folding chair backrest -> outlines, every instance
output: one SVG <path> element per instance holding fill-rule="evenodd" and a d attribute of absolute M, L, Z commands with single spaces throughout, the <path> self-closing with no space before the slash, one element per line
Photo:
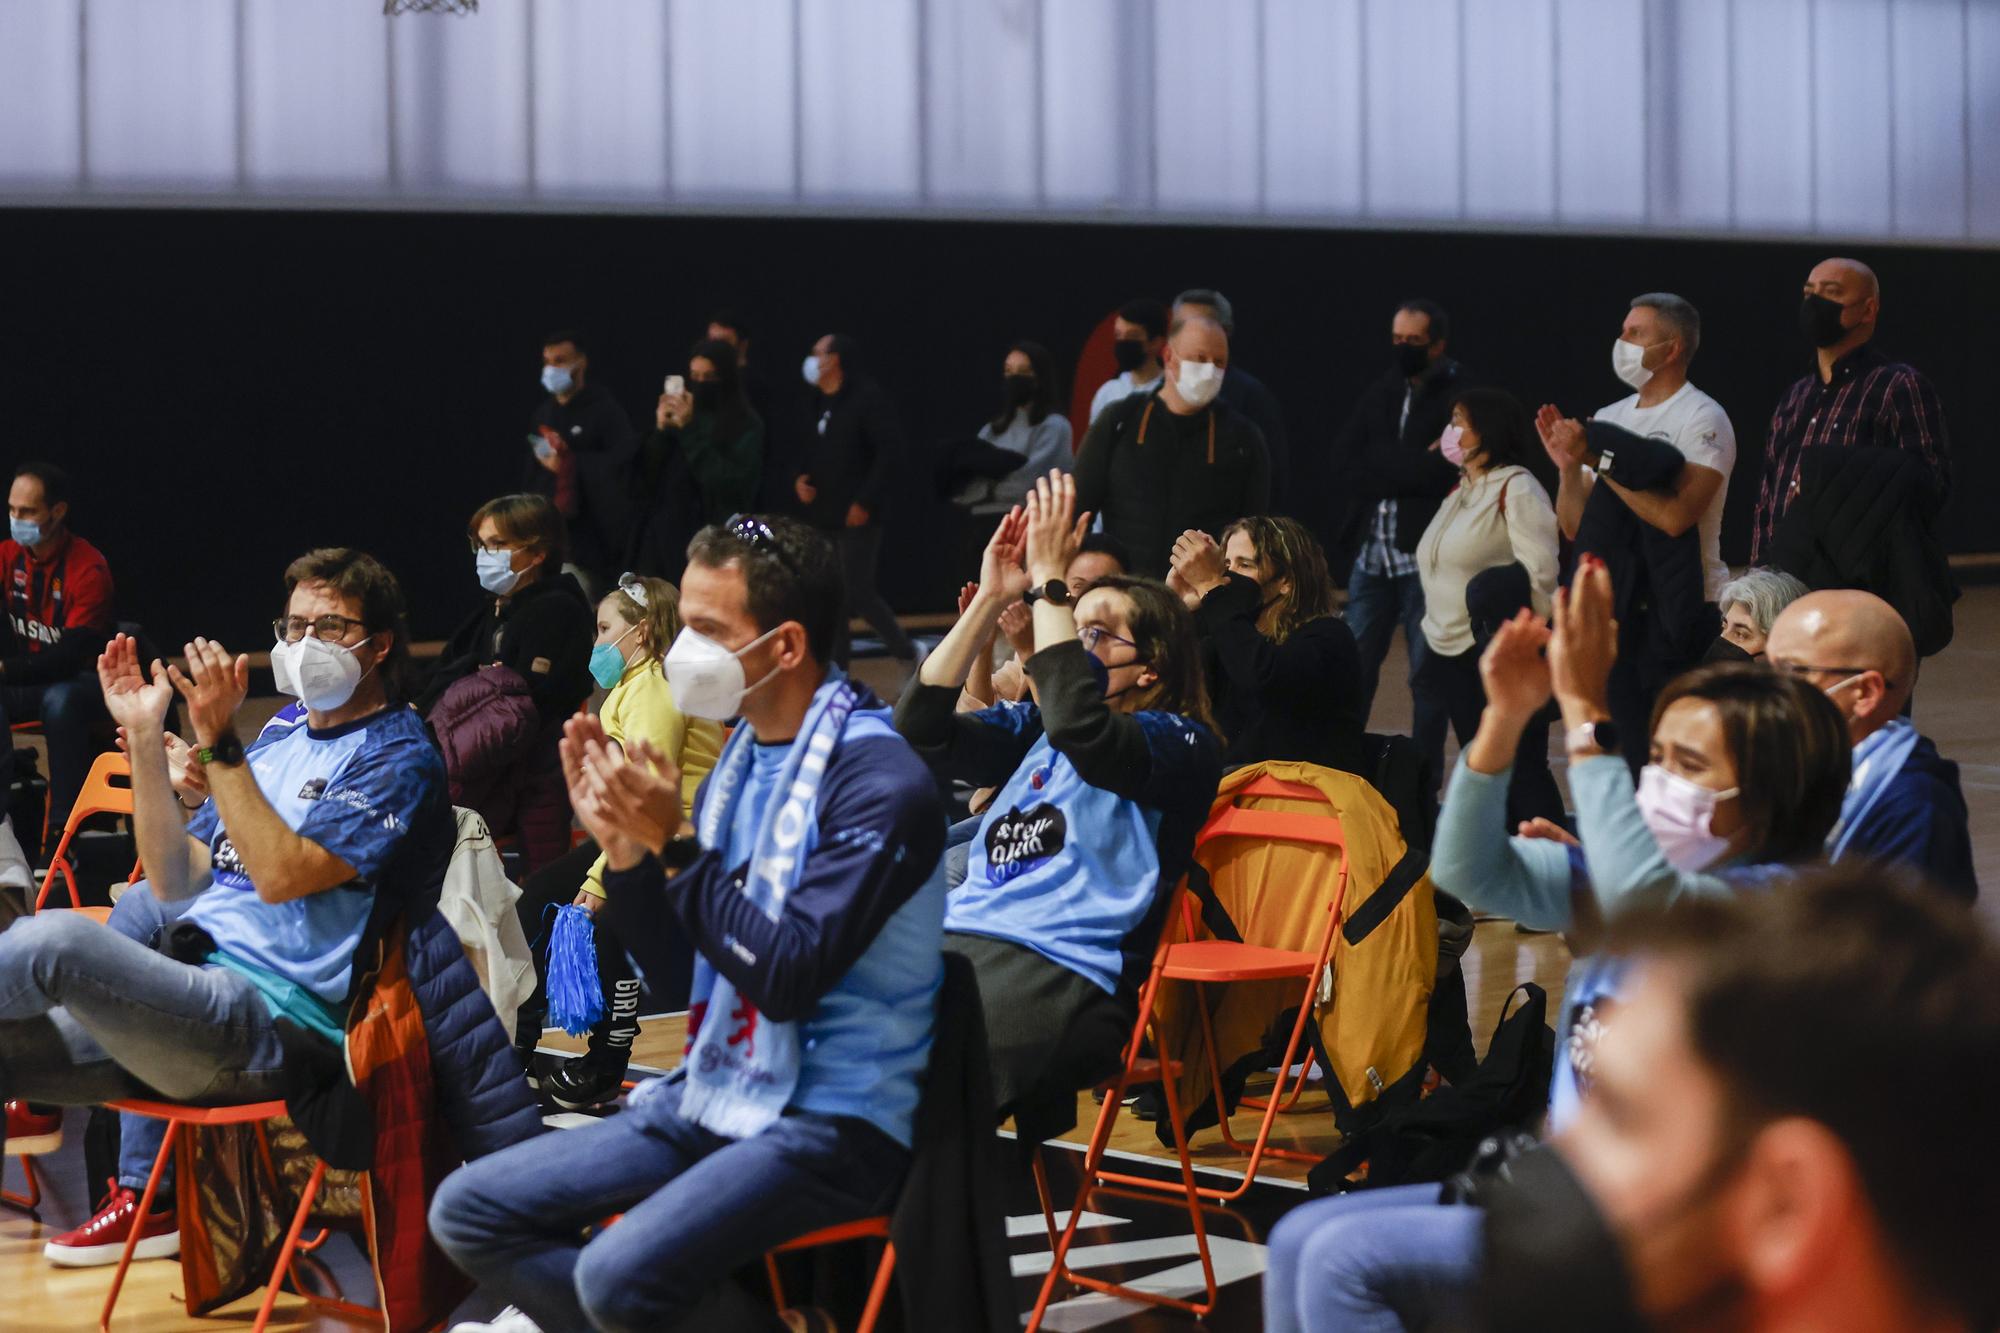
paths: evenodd
<path fill-rule="evenodd" d="M 85 817 L 100 814 L 132 815 L 134 809 L 129 760 L 125 754 L 114 751 L 98 756 L 86 777 L 66 824 L 66 831 L 75 829 Z"/>
<path fill-rule="evenodd" d="M 1260 776 L 1233 793 L 1230 804 L 1219 804 L 1196 837 L 1195 858 L 1207 871 L 1216 896 L 1246 943 L 1319 954 L 1340 919 L 1347 876 L 1345 836 L 1342 821 L 1319 788 Z M 1308 805 L 1308 809 L 1247 808 L 1241 803 L 1278 801 Z"/>

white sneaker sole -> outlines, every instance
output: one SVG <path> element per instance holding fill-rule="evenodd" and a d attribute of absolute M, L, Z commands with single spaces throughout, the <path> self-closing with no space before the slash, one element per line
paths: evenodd
<path fill-rule="evenodd" d="M 76 1268 L 113 1265 L 117 1263 L 123 1251 L 123 1243 L 64 1247 L 51 1242 L 45 1246 L 44 1257 L 57 1267 Z M 179 1252 L 178 1231 L 140 1240 L 134 1248 L 134 1260 L 175 1257 Z"/>

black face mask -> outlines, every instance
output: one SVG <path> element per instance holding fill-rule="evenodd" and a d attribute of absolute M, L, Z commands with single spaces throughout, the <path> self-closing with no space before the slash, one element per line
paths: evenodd
<path fill-rule="evenodd" d="M 1016 407 L 1025 406 L 1035 397 L 1036 379 L 1031 375 L 1007 374 L 1005 378 L 1007 401 Z"/>
<path fill-rule="evenodd" d="M 1705 653 L 1702 660 L 1704 664 L 1727 663 L 1752 663 L 1762 660 L 1728 639 L 1718 637 Z"/>
<path fill-rule="evenodd" d="M 1431 364 L 1428 344 L 1409 344 L 1399 343 L 1394 346 L 1395 365 L 1399 374 L 1406 378 L 1413 378 L 1422 374 Z"/>
<path fill-rule="evenodd" d="M 1110 672 L 1113 668 L 1107 665 L 1093 653 L 1086 651 L 1087 666 L 1106 702 L 1110 702 L 1137 686 L 1136 677 L 1134 683 L 1115 691 L 1110 691 Z M 1145 658 L 1136 658 L 1131 661 L 1118 663 L 1117 667 L 1149 665 Z"/>
<path fill-rule="evenodd" d="M 713 411 L 718 407 L 721 401 L 721 386 L 718 382 L 697 380 L 690 383 L 689 390 L 694 405 L 698 410 Z"/>
<path fill-rule="evenodd" d="M 1838 343 L 1853 330 L 1842 324 L 1843 304 L 1813 293 L 1804 297 L 1799 310 L 1799 323 L 1802 334 L 1817 347 L 1824 348 Z"/>
<path fill-rule="evenodd" d="M 1118 339 L 1113 342 L 1113 353 L 1116 364 L 1121 372 L 1129 373 L 1137 370 L 1146 362 L 1148 354 L 1145 341 L 1141 339 Z"/>

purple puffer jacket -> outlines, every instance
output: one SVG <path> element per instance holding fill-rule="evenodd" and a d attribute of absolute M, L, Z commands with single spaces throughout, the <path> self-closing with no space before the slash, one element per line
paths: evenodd
<path fill-rule="evenodd" d="M 516 835 L 530 872 L 569 850 L 570 811 L 556 748 L 560 730 L 543 726 L 525 679 L 511 668 L 493 663 L 454 681 L 435 702 L 427 718 L 444 757 L 451 804 L 478 811 L 496 836 Z"/>

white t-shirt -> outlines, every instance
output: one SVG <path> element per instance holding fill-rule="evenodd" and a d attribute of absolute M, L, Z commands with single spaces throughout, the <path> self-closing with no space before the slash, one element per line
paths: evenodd
<path fill-rule="evenodd" d="M 1618 426 L 1640 436 L 1670 443 L 1690 462 L 1721 473 L 1723 481 L 1697 524 L 1704 571 L 1705 598 L 1714 602 L 1730 575 L 1719 554 L 1719 537 L 1729 480 L 1736 457 L 1736 441 L 1731 424 L 1720 404 L 1688 382 L 1667 399 L 1651 408 L 1640 408 L 1637 392 L 1596 412 L 1595 418 Z"/>
<path fill-rule="evenodd" d="M 1090 418 L 1092 422 L 1109 406 L 1134 393 L 1150 392 L 1161 383 L 1163 372 L 1143 383 L 1135 382 L 1134 372 L 1121 372 L 1120 374 L 1102 384 L 1093 397 L 1090 409 Z"/>

